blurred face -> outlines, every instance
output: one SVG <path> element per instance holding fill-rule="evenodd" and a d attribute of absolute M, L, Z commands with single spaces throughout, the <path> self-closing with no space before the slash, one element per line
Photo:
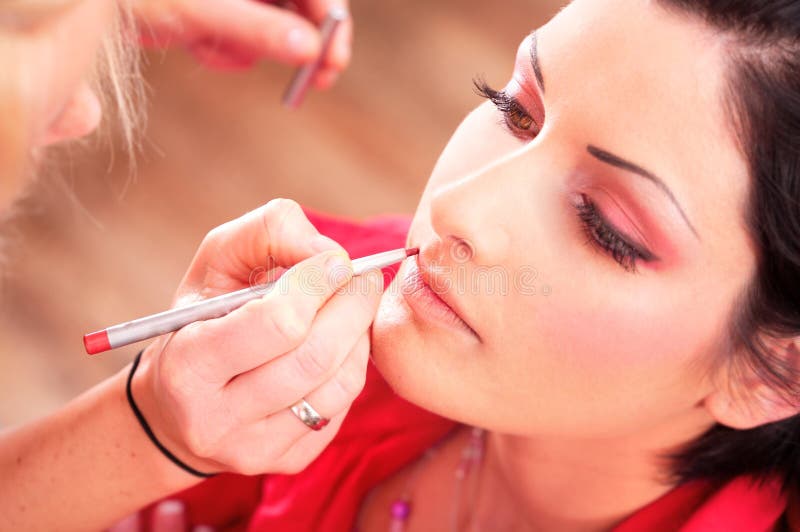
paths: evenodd
<path fill-rule="evenodd" d="M 8 55 L 3 54 L 2 58 L 6 71 L 13 74 L 12 85 L 14 93 L 10 95 L 21 109 L 22 126 L 27 129 L 27 146 L 34 148 L 86 135 L 96 128 L 101 118 L 100 102 L 87 83 L 103 36 L 107 30 L 116 8 L 115 2 L 104 0 L 77 0 L 61 9 L 57 1 L 53 14 L 31 28 L 1 29 L 7 33 Z M 17 196 L 22 185 L 18 176 L 3 176 L 4 182 L 0 183 L 0 210 Z"/>
<path fill-rule="evenodd" d="M 711 361 L 725 354 L 725 330 L 737 297 L 754 273 L 755 259 L 742 222 L 748 184 L 747 171 L 726 114 L 724 52 L 721 41 L 702 25 L 669 13 L 645 0 L 576 1 L 519 46 L 513 75 L 501 92 L 486 91 L 492 100 L 475 109 L 457 129 L 434 170 L 413 221 L 408 244 L 422 248 L 417 261 L 407 261 L 385 295 L 373 331 L 373 359 L 386 378 L 403 397 L 455 420 L 513 434 L 588 437 L 634 434 L 665 427 L 700 428 L 713 422 L 700 403 L 717 385 Z"/>

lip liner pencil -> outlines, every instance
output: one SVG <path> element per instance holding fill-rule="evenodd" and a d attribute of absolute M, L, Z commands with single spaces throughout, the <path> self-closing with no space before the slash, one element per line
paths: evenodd
<path fill-rule="evenodd" d="M 84 335 L 85 351 L 91 355 L 175 331 L 193 322 L 221 317 L 240 307 L 249 301 L 258 299 L 275 286 L 277 280 L 207 299 L 191 304 L 109 327 L 105 329 Z M 399 262 L 410 256 L 418 254 L 418 248 L 405 249 L 401 248 L 353 260 L 352 264 L 354 275 L 360 275 L 369 270 L 383 268 Z"/>
<path fill-rule="evenodd" d="M 336 30 L 341 22 L 347 19 L 347 13 L 342 7 L 333 7 L 328 12 L 320 27 L 321 41 L 321 46 L 319 55 L 315 60 L 299 68 L 291 81 L 284 94 L 282 101 L 284 105 L 289 108 L 297 108 L 302 102 L 315 73 L 319 70 L 330 48 Z"/>

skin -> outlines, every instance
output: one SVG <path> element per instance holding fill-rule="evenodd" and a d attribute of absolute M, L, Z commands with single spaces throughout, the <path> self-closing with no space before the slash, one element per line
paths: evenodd
<path fill-rule="evenodd" d="M 474 111 L 458 129 L 434 171 L 412 226 L 408 243 L 422 248 L 421 265 L 428 282 L 443 281 L 460 270 L 471 276 L 482 267 L 499 267 L 510 275 L 535 267 L 537 295 L 479 290 L 441 293 L 470 324 L 431 322 L 411 309 L 394 285 L 383 298 L 373 330 L 373 358 L 392 386 L 408 399 L 448 417 L 491 430 L 473 521 L 511 528 L 529 525 L 562 530 L 604 529 L 669 489 L 655 458 L 657 453 L 695 437 L 717 420 L 738 427 L 754 426 L 789 414 L 774 404 L 750 401 L 747 386 L 716 370 L 715 358 L 726 355 L 722 332 L 735 299 L 753 275 L 754 256 L 741 222 L 748 177 L 722 104 L 724 41 L 696 23 L 668 15 L 647 1 L 621 0 L 601 3 L 577 0 L 540 32 L 539 47 L 546 92 L 538 92 L 524 41 L 510 90 L 545 129 L 524 141 L 498 126 L 499 114 L 487 104 Z M 198 469 L 246 472 L 298 472 L 326 446 L 364 382 L 368 325 L 378 304 L 379 284 L 325 276 L 315 299 L 298 291 L 304 272 L 333 271 L 327 261 L 341 250 L 319 239 L 293 203 L 273 203 L 212 232 L 201 246 L 176 297 L 205 296 L 245 286 L 251 271 L 262 266 L 265 248 L 281 266 L 300 265 L 287 275 L 284 299 L 268 297 L 222 319 L 190 327 L 147 348 L 133 391 L 156 433 L 175 453 Z M 196 482 L 166 461 L 145 438 L 125 403 L 122 372 L 43 421 L 4 433 L 0 441 L 0 525 L 10 529 L 97 529 L 154 499 Z M 582 194 L 592 197 L 604 214 L 660 258 L 629 273 L 588 242 L 574 209 Z M 91 128 L 60 124 L 59 118 L 74 116 L 90 125 L 90 112 L 64 113 L 72 101 L 90 101 L 80 96 L 81 62 L 64 61 L 66 81 L 54 86 L 52 101 L 42 96 L 30 106 L 31 144 L 64 139 Z M 420 480 L 416 526 L 445 525 L 448 492 L 433 493 L 451 474 L 465 435 L 459 433 L 425 469 Z M 587 153 L 590 143 L 647 167 L 667 183 L 700 236 L 698 240 L 663 192 L 648 181 L 604 164 Z M 333 420 L 330 431 L 309 434 L 285 408 L 302 395 Z M 394 494 L 402 474 L 380 487 L 363 510 L 368 523 L 387 507 L 377 503 Z M 255 405 L 241 398 L 282 387 L 287 391 L 283 404 Z M 310 349 L 334 330 L 341 336 L 330 341 L 346 349 Z M 357 330 L 342 331 L 336 316 L 344 315 Z M 104 20 L 75 17 L 73 29 Z M 349 281 L 349 296 L 329 294 Z M 317 242 L 304 248 L 288 248 L 284 242 Z M 218 352 L 237 355 L 220 367 Z M 175 14 L 188 12 L 175 0 Z M 74 485 L 84 487 L 75 501 Z"/>
<path fill-rule="evenodd" d="M 18 68 L 18 90 L 7 96 L 13 99 L 22 119 L 19 125 L 24 131 L 24 141 L 28 146 L 39 147 L 66 139 L 80 137 L 94 130 L 100 121 L 101 113 L 98 100 L 89 87 L 87 75 L 93 64 L 106 25 L 110 23 L 114 4 L 100 0 L 85 0 L 65 10 L 37 30 L 9 36 L 2 56 L 4 60 Z M 11 174 L 5 176 L 0 189 L 0 209 L 4 210 L 18 195 L 25 183 L 22 174 Z M 57 50 L 74 50 L 66 64 Z"/>
<path fill-rule="evenodd" d="M 275 200 L 208 233 L 176 293 L 175 304 L 249 287 L 254 273 L 273 267 L 287 270 L 274 290 L 223 317 L 190 325 L 147 346 L 132 384 L 133 397 L 160 441 L 187 464 L 206 472 L 291 473 L 306 467 L 330 442 L 364 383 L 369 352 L 369 329 L 383 289 L 382 275 L 376 272 L 353 278 L 349 257 L 339 245 L 318 233 L 292 200 Z M 99 530 L 152 501 L 197 483 L 200 479 L 178 469 L 153 446 L 136 421 L 125 398 L 126 369 L 42 420 L 0 432 L 0 530 Z M 20 84 L 3 95 L 2 108 L 14 108 L 29 150 L 88 134 L 101 119 L 100 105 L 86 83 L 96 54 L 115 7 L 105 0 L 79 0 L 35 27 L 18 30 L 3 27 L 1 37 L 13 45 L 0 50 Z M 190 3 L 175 0 L 160 3 L 159 18 L 141 21 L 169 36 L 165 20 L 179 21 L 171 42 L 192 47 L 196 39 L 242 44 L 230 53 L 298 62 L 316 51 L 314 42 L 300 50 L 284 38 L 293 23 L 310 32 L 304 13 L 314 21 L 335 2 L 302 2 L 300 14 L 290 15 L 244 0 L 229 0 L 227 18 L 211 24 L 218 1 Z M 288 408 L 304 397 L 331 423 L 321 432 L 309 430 Z M 346 64 L 349 35 L 343 31 L 319 83 Z M 2 208 L 20 192 L 25 180 L 4 178 Z M 246 29 L 258 6 L 263 33 L 254 41 Z M 139 17 L 155 15 L 149 4 L 137 4 Z M 269 389 L 269 400 L 252 401 Z M 277 37 L 265 37 L 271 22 Z M 174 521 L 174 509 L 167 508 L 167 521 Z M 338 316 L 349 316 L 343 327 Z"/>
<path fill-rule="evenodd" d="M 0 56 L 5 63 L 18 69 L 18 89 L 4 95 L 20 118 L 19 128 L 25 131 L 25 145 L 36 148 L 85 136 L 97 129 L 102 117 L 102 109 L 97 96 L 91 89 L 88 77 L 104 35 L 116 8 L 116 3 L 100 0 L 78 0 L 33 31 L 2 35 L 5 52 Z M 298 66 L 314 59 L 319 54 L 320 38 L 316 28 L 333 5 L 347 8 L 347 0 L 310 0 L 298 3 L 298 12 L 291 12 L 272 5 L 244 0 L 134 0 L 131 4 L 141 29 L 140 42 L 147 46 L 176 46 L 186 48 L 202 63 L 211 68 L 229 70 L 251 67 L 261 60 L 271 60 Z M 329 88 L 351 60 L 352 20 L 348 17 L 338 29 L 330 50 L 314 80 L 314 85 L 321 89 Z M 8 172 L 0 184 L 0 209 L 5 210 L 25 185 L 21 172 Z"/>
<path fill-rule="evenodd" d="M 30 115 L 39 118 L 34 122 L 32 141 L 34 145 L 45 145 L 67 139 L 84 136 L 97 128 L 101 117 L 100 104 L 96 96 L 89 87 L 84 73 L 91 68 L 96 55 L 95 51 L 105 32 L 104 25 L 109 23 L 115 9 L 114 4 L 97 0 L 90 0 L 78 4 L 53 21 L 46 31 L 37 32 L 23 43 L 22 53 L 32 58 L 25 78 L 37 81 L 29 85 L 34 91 L 25 95 Z M 72 68 L 57 68 L 55 64 L 63 58 L 53 51 L 70 47 L 69 42 L 76 39 L 76 54 L 71 60 L 73 64 Z M 75 35 L 74 27 L 86 27 L 88 31 Z M 45 90 L 45 87 L 61 87 L 63 90 Z"/>
<path fill-rule="evenodd" d="M 472 328 L 435 322 L 405 299 L 402 284 L 408 262 L 384 295 L 373 329 L 373 359 L 392 387 L 403 397 L 443 416 L 490 430 L 487 457 L 474 518 L 491 529 L 501 523 L 513 529 L 602 530 L 671 489 L 658 455 L 695 438 L 717 421 L 741 429 L 789 416 L 798 411 L 755 396 L 752 379 L 733 380 L 718 361 L 731 358 L 724 333 L 736 300 L 754 275 L 755 255 L 744 228 L 743 213 L 749 186 L 746 163 L 730 124 L 726 104 L 726 39 L 695 21 L 670 14 L 651 2 L 624 0 L 597 2 L 576 0 L 538 32 L 538 56 L 545 89 L 540 88 L 531 62 L 531 37 L 520 44 L 514 73 L 506 89 L 543 128 L 537 133 L 513 136 L 489 101 L 472 112 L 457 129 L 435 167 L 413 221 L 407 244 L 422 248 L 419 262 L 428 282 Z M 632 274 L 589 240 L 574 206 L 589 196 L 604 216 L 633 241 L 647 247 L 659 260 L 639 261 Z M 481 269 L 493 268 L 510 278 L 535 267 L 537 294 L 457 287 L 459 276 L 476 279 Z M 667 185 L 697 232 L 696 236 L 667 195 L 649 180 L 597 160 L 586 149 L 596 145 L 651 171 Z M 451 495 L 445 487 L 442 495 L 415 496 L 416 528 L 447 523 Z M 396 478 L 373 495 L 383 507 L 365 509 L 366 529 L 380 529 L 392 494 L 398 496 L 403 483 Z M 454 465 L 427 476 L 429 484 L 449 486 Z M 439 460 L 455 462 L 452 448 Z M 472 257 L 462 258 L 464 241 Z M 452 446 L 463 449 L 463 435 Z M 420 481 L 419 493 L 426 493 L 425 480 Z"/>
<path fill-rule="evenodd" d="M 151 46 L 163 46 L 179 44 L 189 50 L 201 63 L 216 69 L 239 69 L 251 67 L 264 57 L 287 64 L 300 65 L 317 57 L 321 42 L 317 29 L 332 5 L 347 6 L 345 1 L 311 0 L 296 2 L 297 10 L 290 11 L 266 2 L 231 0 L 170 0 L 137 0 L 134 5 L 139 17 L 147 22 L 142 29 L 142 43 Z M 329 88 L 349 62 L 352 37 L 352 20 L 348 17 L 337 30 L 331 48 L 314 80 L 318 88 Z"/>

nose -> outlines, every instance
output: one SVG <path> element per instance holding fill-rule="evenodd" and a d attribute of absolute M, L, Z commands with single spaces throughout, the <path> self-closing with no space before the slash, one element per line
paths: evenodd
<path fill-rule="evenodd" d="M 71 99 L 51 123 L 45 132 L 39 145 L 47 145 L 70 139 L 77 138 L 87 135 L 96 129 L 102 117 L 102 111 L 100 102 L 92 89 L 85 82 L 78 89 Z"/>
<path fill-rule="evenodd" d="M 512 234 L 509 225 L 514 217 L 509 215 L 509 210 L 519 204 L 519 190 L 515 182 L 514 162 L 507 158 L 490 165 L 473 174 L 443 186 L 432 194 L 430 203 L 432 226 L 447 248 L 450 258 L 455 262 L 471 261 L 478 265 L 490 266 L 504 263 L 510 251 Z"/>

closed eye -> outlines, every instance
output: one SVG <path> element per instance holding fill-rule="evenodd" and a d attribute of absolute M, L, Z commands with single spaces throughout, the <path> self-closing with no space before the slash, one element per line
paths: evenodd
<path fill-rule="evenodd" d="M 631 242 L 625 237 L 608 222 L 591 199 L 583 193 L 580 201 L 575 207 L 589 241 L 605 253 L 609 255 L 627 271 L 636 273 L 638 261 L 654 261 L 658 258 L 647 250 Z"/>

